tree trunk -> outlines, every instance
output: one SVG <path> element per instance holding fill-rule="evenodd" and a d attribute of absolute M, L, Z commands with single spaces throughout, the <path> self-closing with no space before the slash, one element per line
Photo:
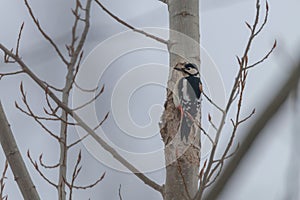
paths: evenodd
<path fill-rule="evenodd" d="M 160 125 L 162 138 L 163 138 L 165 145 L 166 177 L 164 195 L 164 200 L 181 200 L 193 198 L 197 191 L 198 185 L 198 179 L 200 160 L 199 142 L 200 138 L 199 134 L 196 135 L 196 143 L 185 143 L 184 141 L 180 141 L 180 133 L 177 133 L 180 121 L 180 114 L 174 105 L 171 91 L 173 90 L 174 84 L 179 77 L 177 72 L 174 72 L 173 67 L 177 64 L 183 62 L 190 62 L 194 63 L 198 66 L 200 66 L 200 46 L 199 41 L 200 37 L 199 28 L 199 0 L 169 0 L 164 3 L 167 3 L 169 12 L 170 36 L 169 44 L 170 68 L 167 95 L 167 99 L 165 103 L 165 108 Z M 193 145 L 197 143 L 199 145 Z"/>

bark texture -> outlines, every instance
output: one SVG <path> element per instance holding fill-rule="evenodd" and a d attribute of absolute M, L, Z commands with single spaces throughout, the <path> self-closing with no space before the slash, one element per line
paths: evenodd
<path fill-rule="evenodd" d="M 174 84 L 179 77 L 179 74 L 173 70 L 173 67 L 182 62 L 190 62 L 194 63 L 198 66 L 200 66 L 200 46 L 199 42 L 200 38 L 199 27 L 199 0 L 168 0 L 167 2 L 169 13 L 170 35 L 169 45 L 170 65 L 170 69 L 167 93 L 167 98 L 165 104 L 165 108 L 160 125 L 161 131 L 161 135 L 165 144 L 166 177 L 164 192 L 164 200 L 181 200 L 193 198 L 197 191 L 198 185 L 198 178 L 200 157 L 199 144 L 199 134 L 194 138 L 197 144 L 196 146 L 190 143 L 187 143 L 180 141 L 180 134 L 178 131 L 180 120 L 180 114 L 173 104 L 172 89 L 173 91 Z"/>

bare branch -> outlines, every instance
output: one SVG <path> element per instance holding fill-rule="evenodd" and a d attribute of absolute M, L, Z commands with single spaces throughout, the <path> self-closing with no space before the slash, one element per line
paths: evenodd
<path fill-rule="evenodd" d="M 248 55 L 254 39 L 257 35 L 257 28 L 259 22 L 260 8 L 260 0 L 256 0 L 256 13 L 253 25 L 251 27 L 247 22 L 246 24 L 251 31 L 248 41 L 245 48 L 243 56 L 241 58 L 237 57 L 239 65 L 239 70 L 237 75 L 232 89 L 224 112 L 219 125 L 216 129 L 217 131 L 214 142 L 215 144 L 212 148 L 208 161 L 207 167 L 204 173 L 202 181 L 202 185 L 200 185 L 199 189 L 194 199 L 196 200 L 200 200 L 202 197 L 204 189 L 213 182 L 215 182 L 216 178 L 220 173 L 220 169 L 218 172 L 213 181 L 209 183 L 211 177 L 214 171 L 219 168 L 222 168 L 224 160 L 227 156 L 227 154 L 232 146 L 238 126 L 240 123 L 245 121 L 251 117 L 254 113 L 249 115 L 249 116 L 242 120 L 239 119 L 241 110 L 242 100 L 243 95 L 245 87 L 247 75 L 247 70 L 243 70 L 248 66 Z M 237 104 L 237 111 L 235 121 L 232 120 L 234 126 L 231 137 L 224 152 L 222 157 L 216 166 L 213 168 L 214 159 L 221 133 L 223 129 L 226 119 L 227 115 L 232 104 L 237 97 L 239 97 Z M 258 33 L 260 33 L 266 23 L 265 21 L 259 29 Z M 211 122 L 211 117 L 209 117 L 209 121 Z M 267 17 L 264 18 L 267 20 Z"/>
<path fill-rule="evenodd" d="M 204 134 L 204 135 L 208 137 L 208 138 L 212 144 L 212 145 L 216 145 L 215 144 L 213 140 L 209 135 L 203 128 L 199 126 L 199 124 L 196 125 L 201 129 L 201 130 Z"/>
<path fill-rule="evenodd" d="M 237 122 L 239 123 L 235 124 L 238 125 L 246 121 L 252 117 L 255 113 L 255 109 L 253 109 L 253 110 L 248 116 L 243 119 Z"/>
<path fill-rule="evenodd" d="M 206 185 L 206 187 L 209 187 L 214 181 L 215 183 L 216 179 L 220 174 L 222 170 L 225 160 L 229 159 L 230 158 L 235 155 L 237 151 L 239 148 L 239 143 L 237 146 L 235 150 L 229 155 L 227 155 L 229 148 L 230 150 L 231 145 L 232 144 L 228 145 L 228 147 L 224 152 L 221 158 L 217 160 L 214 160 L 213 163 L 217 163 L 211 171 L 208 177 L 208 180 L 210 180 L 213 175 L 214 175 L 216 170 L 219 169 L 218 172 L 213 181 L 211 181 L 211 184 Z M 233 138 L 234 138 L 233 136 L 232 140 L 233 142 Z"/>
<path fill-rule="evenodd" d="M 75 16 L 75 21 L 73 27 L 73 33 L 71 45 L 69 49 L 69 55 L 71 56 L 71 60 L 67 65 L 67 69 L 68 69 L 62 95 L 62 104 L 68 106 L 69 102 L 69 97 L 71 89 L 72 89 L 75 78 L 75 76 L 78 72 L 83 53 L 82 49 L 86 40 L 90 25 L 90 21 L 91 1 L 93 0 L 87 0 L 86 3 L 85 8 L 82 8 L 81 4 L 79 0 L 76 0 L 76 7 L 73 13 Z M 66 181 L 67 171 L 67 167 L 68 145 L 67 147 L 68 125 L 68 119 L 69 113 L 63 109 L 61 115 L 61 120 L 62 118 L 60 129 L 60 157 L 59 161 L 60 165 L 59 166 L 58 195 L 62 200 L 66 200 L 66 193 L 65 189 L 67 183 Z M 75 48 L 75 43 L 77 39 L 76 32 L 77 24 L 80 19 L 78 12 L 79 7 L 85 12 L 84 20 L 82 20 L 84 23 L 84 27 L 79 39 L 77 46 Z M 69 189 L 71 193 L 73 188 L 73 186 Z M 78 174 L 81 169 L 78 169 Z M 72 199 L 72 192 L 70 196 Z"/>
<path fill-rule="evenodd" d="M 72 69 L 75 65 L 79 57 L 79 62 L 77 69 L 78 71 L 79 66 L 83 53 L 82 49 L 84 45 L 86 39 L 90 26 L 90 16 L 91 0 L 88 0 L 86 4 L 86 6 L 84 10 L 85 12 L 85 17 L 83 21 L 84 21 L 84 29 L 81 34 L 80 39 L 76 48 L 75 49 L 74 53 L 72 55 L 71 60 L 68 67 L 70 67 L 71 65 Z"/>
<path fill-rule="evenodd" d="M 50 90 L 47 91 L 49 95 L 58 106 L 64 110 L 71 116 L 72 116 L 75 121 L 88 133 L 107 151 L 111 153 L 112 156 L 128 169 L 133 173 L 147 185 L 160 192 L 161 193 L 163 193 L 163 187 L 159 185 L 147 177 L 124 158 L 113 148 L 109 145 L 90 128 L 81 118 L 66 105 Z M 42 80 L 37 77 L 21 59 L 15 55 L 13 53 L 0 43 L 0 49 L 11 57 L 19 64 L 26 74 L 28 74 L 32 80 L 36 82 L 44 91 L 47 90 L 47 86 L 44 84 Z"/>
<path fill-rule="evenodd" d="M 7 200 L 8 196 L 9 195 L 4 195 L 5 181 L 6 177 L 7 179 L 6 175 L 8 167 L 8 162 L 6 159 L 5 163 L 4 168 L 2 172 L 2 176 L 0 178 L 0 199 L 3 200 Z"/>
<path fill-rule="evenodd" d="M 57 188 L 59 187 L 49 179 L 43 174 L 39 168 L 37 163 L 34 161 L 33 160 L 31 156 L 30 155 L 29 149 L 27 152 L 27 156 L 32 164 L 36 170 L 44 180 L 54 187 Z"/>
<path fill-rule="evenodd" d="M 72 198 L 72 195 L 73 191 L 74 183 L 81 169 L 81 167 L 79 167 L 79 165 L 81 161 L 81 151 L 79 151 L 79 152 L 76 163 L 74 167 L 73 173 L 72 176 L 71 184 L 67 184 L 69 188 L 70 192 L 69 196 L 69 200 L 73 199 Z M 66 179 L 65 182 L 67 183 Z"/>
<path fill-rule="evenodd" d="M 205 167 L 206 169 L 207 160 L 205 160 L 205 161 L 202 168 L 201 169 L 199 174 L 200 186 L 204 185 L 202 184 L 203 180 L 202 180 L 204 173 Z"/>
<path fill-rule="evenodd" d="M 76 83 L 76 80 L 74 83 L 77 88 L 84 92 L 94 92 L 98 90 L 98 87 L 91 89 L 85 89 L 80 86 Z"/>
<path fill-rule="evenodd" d="M 118 22 L 123 25 L 132 30 L 135 32 L 139 33 L 157 41 L 164 44 L 168 45 L 168 41 L 153 35 L 146 32 L 140 29 L 138 29 L 127 23 L 115 15 L 111 12 L 105 7 L 104 6 L 99 0 L 95 0 L 95 1 L 104 11 Z"/>
<path fill-rule="evenodd" d="M 230 159 L 228 158 L 233 157 L 238 150 L 240 146 L 239 142 L 235 150 L 230 154 L 226 156 L 225 157 L 218 160 L 213 161 L 216 162 L 220 162 L 223 158 L 223 160 Z"/>
<path fill-rule="evenodd" d="M 58 92 L 62 92 L 64 90 L 59 88 L 58 88 L 51 85 L 45 81 L 43 81 L 46 86 L 47 84 L 47 87 L 54 90 Z"/>
<path fill-rule="evenodd" d="M 3 58 L 4 56 L 4 63 L 15 63 L 15 61 L 14 60 L 10 60 L 10 56 L 6 53 L 5 52 Z M 13 53 L 13 48 L 9 51 L 12 53 Z"/>
<path fill-rule="evenodd" d="M 24 0 L 25 4 L 30 15 L 33 21 L 40 32 L 45 39 L 50 43 L 57 53 L 58 55 L 65 64 L 68 65 L 68 61 L 66 60 L 56 44 L 55 43 L 46 33 L 42 28 L 40 25 L 39 21 L 38 20 L 35 16 L 30 5 L 29 6 L 28 0 Z M 18 55 L 17 56 L 18 58 Z"/>
<path fill-rule="evenodd" d="M 221 112 L 224 113 L 225 111 L 216 104 L 210 97 L 205 94 L 207 93 L 202 92 L 202 93 L 207 100 Z"/>
<path fill-rule="evenodd" d="M 95 186 L 100 182 L 102 181 L 105 176 L 105 173 L 103 173 L 99 179 L 98 179 L 93 183 L 89 185 L 83 186 L 79 186 L 73 185 L 73 188 L 79 190 L 85 190 L 91 188 Z"/>
<path fill-rule="evenodd" d="M 269 10 L 268 1 L 266 1 L 266 8 L 265 17 L 263 22 L 259 29 L 254 33 L 254 37 L 258 35 L 262 30 L 266 24 L 267 23 Z"/>
<path fill-rule="evenodd" d="M 42 128 L 54 138 L 59 141 L 60 141 L 60 138 L 51 131 L 39 120 L 41 117 L 36 116 L 29 105 L 27 101 L 26 95 L 23 89 L 22 81 L 20 85 L 20 90 L 22 95 L 22 99 L 28 111 L 28 112 L 21 108 L 15 101 L 15 105 L 17 109 L 18 109 L 25 114 L 33 118 Z"/>
<path fill-rule="evenodd" d="M 25 114 L 33 118 L 42 128 L 54 138 L 59 141 L 61 139 L 57 136 L 51 131 L 41 122 L 39 121 L 39 117 L 35 116 L 31 110 L 28 112 L 27 112 L 24 110 L 15 102 L 15 105 L 17 109 L 18 109 Z"/>
<path fill-rule="evenodd" d="M 77 28 L 78 22 L 80 18 L 79 9 L 82 8 L 81 4 L 79 0 L 76 0 L 76 5 L 74 11 L 72 8 L 72 12 L 75 18 L 74 23 L 72 29 L 72 36 L 71 43 L 68 47 L 66 44 L 67 49 L 69 53 L 69 56 L 72 57 L 74 53 L 75 47 L 75 43 L 78 39 L 78 37 L 76 35 Z"/>
<path fill-rule="evenodd" d="M 92 130 L 95 130 L 97 129 L 105 122 L 109 115 L 109 111 L 104 117 L 102 121 Z"/>
<path fill-rule="evenodd" d="M 16 54 L 18 57 L 19 53 L 19 47 L 22 33 L 24 26 L 24 22 L 23 22 L 20 28 L 20 29 L 17 41 L 16 50 Z"/>
<path fill-rule="evenodd" d="M 256 62 L 255 63 L 245 67 L 244 69 L 246 70 L 254 67 L 262 63 L 269 57 L 276 47 L 277 43 L 276 39 L 272 47 L 268 53 L 260 60 Z"/>
<path fill-rule="evenodd" d="M 217 173 L 214 177 L 212 181 L 210 183 L 209 181 L 211 177 L 212 173 L 208 178 L 208 180 L 205 186 L 206 188 L 212 185 L 217 179 L 220 175 L 223 168 L 224 162 L 222 161 L 224 161 L 223 159 L 220 163 L 220 165 L 217 165 L 215 169 L 216 170 L 219 169 Z M 214 171 L 214 170 L 212 171 L 213 173 Z"/>
<path fill-rule="evenodd" d="M 32 181 L 29 173 L 24 162 L 13 135 L 1 104 L 1 99 L 0 102 L 0 125 L 1 123 L 0 130 L 0 142 L 6 157 L 9 163 L 11 171 L 12 171 L 15 178 L 15 180 L 22 194 L 24 200 L 40 200 L 39 194 L 37 193 L 36 188 Z"/>
<path fill-rule="evenodd" d="M 81 138 L 77 140 L 66 147 L 69 149 L 77 144 L 81 142 L 90 135 L 88 133 L 86 134 Z"/>
<path fill-rule="evenodd" d="M 78 74 L 79 69 L 81 65 L 81 63 L 83 56 L 84 52 L 83 49 L 79 55 L 79 58 L 75 68 L 75 71 L 74 76 L 72 82 L 72 86 L 75 82 L 75 86 L 76 84 L 75 80 Z"/>
<path fill-rule="evenodd" d="M 5 73 L 0 73 L 0 80 L 5 76 L 17 75 L 18 74 L 24 73 L 24 71 L 22 70 L 18 71 Z"/>
<path fill-rule="evenodd" d="M 43 155 L 42 153 L 39 157 L 39 161 L 41 166 L 47 169 L 53 169 L 59 167 L 59 163 L 58 163 L 54 165 L 50 165 L 52 166 L 44 164 L 42 160 L 43 156 Z"/>
<path fill-rule="evenodd" d="M 213 122 L 210 114 L 208 114 L 208 120 L 212 127 L 217 131 L 218 131 L 218 128 L 217 127 Z"/>
<path fill-rule="evenodd" d="M 252 28 L 248 22 L 245 22 L 245 23 L 252 33 Z"/>
<path fill-rule="evenodd" d="M 290 73 L 287 79 L 274 96 L 270 102 L 259 117 L 255 121 L 252 126 L 247 132 L 245 137 L 242 142 L 239 149 L 235 155 L 228 164 L 226 168 L 224 169 L 222 174 L 210 192 L 204 199 L 211 200 L 216 199 L 225 186 L 228 181 L 231 177 L 237 167 L 241 162 L 243 158 L 248 152 L 248 151 L 255 140 L 260 134 L 264 133 L 262 130 L 268 123 L 287 99 L 290 93 L 298 84 L 300 77 L 300 62 L 299 62 Z"/>
<path fill-rule="evenodd" d="M 50 101 L 48 97 L 48 93 L 47 95 L 48 90 L 46 90 L 45 93 L 46 100 L 48 108 L 51 110 L 51 114 L 46 108 L 44 108 L 44 112 L 48 115 L 53 117 L 55 118 L 45 118 L 46 120 L 50 120 L 63 122 L 63 123 L 71 126 L 75 126 L 79 124 L 75 123 L 69 122 L 56 114 L 59 107 L 58 107 L 54 109 L 51 105 Z"/>
<path fill-rule="evenodd" d="M 79 109 L 83 108 L 93 102 L 97 100 L 98 97 L 102 94 L 104 90 L 104 85 L 102 88 L 98 93 L 99 94 L 94 95 L 96 96 L 94 97 L 93 98 L 82 105 L 79 106 L 73 109 L 73 111 L 79 110 Z"/>
<path fill-rule="evenodd" d="M 201 126 L 199 121 L 195 120 L 191 114 L 186 111 L 185 112 L 193 123 L 202 131 L 204 135 L 208 137 L 208 138 L 212 144 L 212 145 L 216 145 L 215 144 L 213 140 L 205 130 L 205 129 L 201 127 L 203 126 Z"/>
<path fill-rule="evenodd" d="M 76 187 L 75 182 L 82 168 L 80 167 L 79 166 L 79 165 L 81 161 L 81 151 L 80 151 L 77 157 L 77 160 L 73 170 L 71 183 L 69 183 L 65 180 L 64 180 L 66 184 L 70 190 L 70 192 L 69 199 L 71 200 L 72 198 L 73 189 L 83 189 L 81 190 L 89 189 L 95 186 L 101 181 L 102 181 L 105 176 L 105 173 L 104 173 L 93 183 L 86 186 L 77 186 Z"/>

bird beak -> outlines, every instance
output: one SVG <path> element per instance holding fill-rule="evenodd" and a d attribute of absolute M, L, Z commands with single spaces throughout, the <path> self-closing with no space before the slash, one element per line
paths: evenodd
<path fill-rule="evenodd" d="M 184 68 L 183 66 L 178 66 L 178 65 L 174 67 L 175 70 L 183 72 Z"/>
<path fill-rule="evenodd" d="M 174 68 L 175 70 L 183 72 L 184 68 L 184 65 L 187 63 L 183 62 L 180 62 L 176 64 Z"/>
<path fill-rule="evenodd" d="M 174 67 L 175 70 L 182 71 L 182 68 L 180 68 Z"/>

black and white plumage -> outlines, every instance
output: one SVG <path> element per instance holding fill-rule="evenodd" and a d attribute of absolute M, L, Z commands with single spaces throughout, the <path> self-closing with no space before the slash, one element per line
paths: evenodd
<path fill-rule="evenodd" d="M 175 87 L 173 93 L 173 100 L 176 107 L 180 110 L 181 116 L 180 133 L 181 131 L 181 141 L 184 137 L 187 142 L 192 127 L 195 121 L 199 121 L 196 116 L 199 116 L 200 108 L 200 98 L 202 90 L 202 83 L 201 83 L 199 71 L 196 65 L 191 63 L 187 63 L 178 67 L 177 66 L 173 69 L 180 71 L 182 73 L 183 77 L 176 82 Z"/>

